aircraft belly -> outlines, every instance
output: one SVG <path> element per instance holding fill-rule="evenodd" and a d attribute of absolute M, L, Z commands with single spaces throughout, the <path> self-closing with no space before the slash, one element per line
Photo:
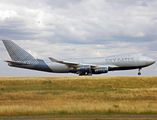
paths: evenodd
<path fill-rule="evenodd" d="M 68 73 L 70 68 L 67 66 L 63 64 L 55 63 L 50 63 L 52 64 L 48 64 L 49 68 L 54 72 L 59 73 Z"/>

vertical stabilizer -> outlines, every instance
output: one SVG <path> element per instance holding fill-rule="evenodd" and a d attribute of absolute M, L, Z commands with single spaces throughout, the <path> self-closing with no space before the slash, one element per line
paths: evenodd
<path fill-rule="evenodd" d="M 2 40 L 10 56 L 13 61 L 31 61 L 36 60 L 31 54 L 27 52 L 22 48 L 16 44 L 11 40 Z"/>

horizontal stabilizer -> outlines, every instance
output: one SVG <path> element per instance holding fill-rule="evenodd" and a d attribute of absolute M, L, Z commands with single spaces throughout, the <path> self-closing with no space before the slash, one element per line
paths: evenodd
<path fill-rule="evenodd" d="M 8 63 L 8 64 L 15 65 L 30 65 L 30 63 L 21 62 L 13 61 L 4 61 Z"/>

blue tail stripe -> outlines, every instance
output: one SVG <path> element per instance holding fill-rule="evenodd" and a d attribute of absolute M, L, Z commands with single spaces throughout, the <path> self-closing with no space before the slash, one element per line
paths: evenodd
<path fill-rule="evenodd" d="M 42 71 L 53 72 L 49 67 L 43 60 L 39 59 L 37 59 L 38 63 L 39 64 L 36 64 L 33 68 L 33 69 Z"/>

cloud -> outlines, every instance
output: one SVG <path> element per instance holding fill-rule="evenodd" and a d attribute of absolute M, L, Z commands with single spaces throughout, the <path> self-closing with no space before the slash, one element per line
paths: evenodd
<path fill-rule="evenodd" d="M 117 1 L 113 0 L 109 1 L 97 0 L 99 1 L 91 1 L 87 0 L 83 1 L 71 1 L 65 2 L 61 1 L 57 2 L 47 0 L 46 2 L 41 1 L 36 5 L 37 1 L 31 2 L 31 3 L 26 1 L 22 2 L 16 1 L 11 2 L 9 5 L 13 10 L 2 10 L 0 13 L 4 16 L 1 19 L 1 23 L 4 25 L 8 25 L 7 27 L 5 26 L 0 30 L 8 31 L 8 34 L 10 34 L 10 39 L 22 39 L 22 35 L 26 40 L 30 39 L 35 40 L 46 40 L 51 41 L 55 43 L 57 42 L 72 43 L 76 44 L 81 43 L 101 43 L 105 41 L 112 40 L 117 41 L 113 36 L 123 36 L 135 38 L 141 37 L 145 39 L 148 36 L 152 35 L 156 35 L 156 17 L 155 19 L 156 13 L 154 10 L 154 6 L 150 6 L 150 2 L 144 1 L 141 2 L 136 0 L 134 2 L 121 0 Z M 144 3 L 149 5 L 145 6 L 142 6 Z M 155 4 L 157 2 L 151 1 Z M 10 33 L 15 33 L 13 35 Z"/>
<path fill-rule="evenodd" d="M 146 53 L 152 57 L 156 59 L 156 54 L 155 56 L 156 48 L 155 44 L 157 40 L 157 10 L 156 8 L 157 4 L 156 0 L 99 0 L 70 0 L 66 1 L 62 0 L 57 1 L 47 0 L 35 0 L 31 1 L 25 0 L 22 1 L 18 0 L 7 0 L 1 1 L 0 8 L 0 39 L 10 39 L 15 41 L 15 42 L 23 47 L 36 57 L 45 59 L 49 56 L 53 56 L 60 59 L 64 58 L 81 57 L 98 57 L 118 54 L 125 53 L 142 52 Z M 0 46 L 1 53 L 0 54 L 3 58 L 9 58 L 4 49 L 5 48 Z"/>

